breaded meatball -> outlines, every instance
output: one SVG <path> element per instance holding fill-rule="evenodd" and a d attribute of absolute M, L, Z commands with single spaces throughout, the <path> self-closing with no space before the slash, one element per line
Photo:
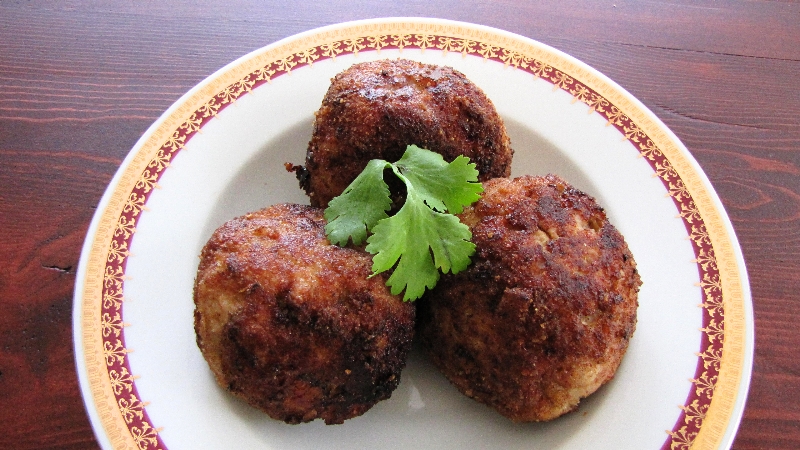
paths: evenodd
<path fill-rule="evenodd" d="M 291 423 L 307 422 L 319 418 L 332 425 L 362 414 L 379 401 L 389 397 L 398 384 L 414 332 L 414 306 L 389 293 L 384 276 L 371 277 L 371 256 L 362 250 L 333 246 L 325 238 L 322 210 L 308 206 L 282 204 L 231 220 L 217 229 L 203 249 L 194 288 L 195 311 L 194 316 L 197 344 L 221 386 L 276 419 Z"/>
<path fill-rule="evenodd" d="M 635 329 L 638 289 L 641 283 L 634 260 L 622 236 L 608 221 L 602 208 L 590 197 L 555 175 L 544 177 L 526 176 L 514 179 L 494 179 L 484 184 L 485 192 L 482 198 L 458 216 L 471 228 L 477 249 L 471 267 L 456 275 L 444 275 L 436 287 L 418 302 L 419 334 L 425 348 L 435 363 L 461 392 L 492 407 L 515 422 L 547 421 L 575 409 L 579 402 L 613 377 Z"/>
<path fill-rule="evenodd" d="M 448 163 L 460 155 L 466 155 L 476 165 L 481 182 L 496 177 L 509 176 L 513 152 L 503 123 L 492 103 L 480 89 L 459 72 L 451 68 L 398 59 L 356 64 L 335 76 L 316 115 L 313 133 L 307 152 L 305 170 L 296 165 L 297 174 L 313 205 L 325 208 L 331 199 L 342 193 L 372 159 L 381 159 L 396 162 L 411 144 L 440 153 Z"/>

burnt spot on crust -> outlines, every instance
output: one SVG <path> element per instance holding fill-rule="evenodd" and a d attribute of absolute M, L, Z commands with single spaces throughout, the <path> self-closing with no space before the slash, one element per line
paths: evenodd
<path fill-rule="evenodd" d="M 635 329 L 638 289 L 641 283 L 633 258 L 622 236 L 608 221 L 604 212 L 591 197 L 573 187 L 557 176 L 523 177 L 515 179 L 495 179 L 486 183 L 482 199 L 465 210 L 459 218 L 471 228 L 477 249 L 471 266 L 460 274 L 443 276 L 438 285 L 418 303 L 418 330 L 422 343 L 436 364 L 461 392 L 496 409 L 514 421 L 537 421 L 550 420 L 576 408 L 580 399 L 590 394 L 613 377 Z"/>
<path fill-rule="evenodd" d="M 300 188 L 307 191 L 309 188 L 309 172 L 304 166 L 300 165 L 295 165 L 291 163 L 287 162 L 283 164 L 287 172 L 291 172 L 295 174 L 295 176 L 299 183 Z"/>
<path fill-rule="evenodd" d="M 404 367 L 414 328 L 414 306 L 392 296 L 385 285 L 385 277 L 370 277 L 371 257 L 361 250 L 333 246 L 325 239 L 322 211 L 306 205 L 278 205 L 231 220 L 216 231 L 203 249 L 194 292 L 197 342 L 220 386 L 276 419 L 291 423 L 307 422 L 319 418 L 331 425 L 362 414 L 379 401 L 389 397 L 400 381 L 400 371 Z"/>
<path fill-rule="evenodd" d="M 450 68 L 400 59 L 356 64 L 335 76 L 316 114 L 312 138 L 308 146 L 304 176 L 300 186 L 308 193 L 312 206 L 326 207 L 331 198 L 340 195 L 372 159 L 381 159 L 396 162 L 411 144 L 440 153 L 448 163 L 460 155 L 466 155 L 476 166 L 481 181 L 509 175 L 513 151 L 503 123 L 492 103 L 480 89 L 459 72 Z"/>

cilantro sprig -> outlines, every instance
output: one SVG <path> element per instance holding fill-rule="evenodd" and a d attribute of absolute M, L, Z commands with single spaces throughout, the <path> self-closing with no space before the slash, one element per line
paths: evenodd
<path fill-rule="evenodd" d="M 331 200 L 324 214 L 328 222 L 325 228 L 329 241 L 343 247 L 350 241 L 357 245 L 367 242 L 366 250 L 373 254 L 373 275 L 395 268 L 387 283 L 395 296 L 405 290 L 404 301 L 414 300 L 436 285 L 442 272 L 458 273 L 466 268 L 475 249 L 470 230 L 453 215 L 462 212 L 464 207 L 478 200 L 483 189 L 478 180 L 478 171 L 466 156 L 458 156 L 452 163 L 447 163 L 440 154 L 410 144 L 399 161 L 392 163 L 378 159 L 370 161 L 366 168 L 345 190 L 341 195 Z M 385 169 L 389 169 L 406 185 L 406 201 L 397 213 L 391 216 L 387 213 L 391 207 L 390 191 L 383 177 Z"/>

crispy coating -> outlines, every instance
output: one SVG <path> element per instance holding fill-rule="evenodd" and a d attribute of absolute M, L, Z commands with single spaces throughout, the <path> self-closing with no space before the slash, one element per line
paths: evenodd
<path fill-rule="evenodd" d="M 495 179 L 486 183 L 484 196 L 459 216 L 471 228 L 477 249 L 471 266 L 460 274 L 443 276 L 439 283 L 419 304 L 418 316 L 419 332 L 423 345 L 441 370 L 461 392 L 492 407 L 515 422 L 550 420 L 576 408 L 580 399 L 592 393 L 614 376 L 635 329 L 638 289 L 641 283 L 634 260 L 622 236 L 607 220 L 604 212 L 593 199 L 556 176 L 543 177 L 526 176 L 514 179 Z"/>
<path fill-rule="evenodd" d="M 295 166 L 298 178 L 314 206 L 325 207 L 332 198 L 342 193 L 372 159 L 381 159 L 396 162 L 410 144 L 440 153 L 448 163 L 460 155 L 466 155 L 477 167 L 481 182 L 496 177 L 509 176 L 513 151 L 503 123 L 492 103 L 480 89 L 459 72 L 451 68 L 398 59 L 356 64 L 334 77 L 317 113 L 312 138 L 308 146 L 305 169 Z"/>
<path fill-rule="evenodd" d="M 308 206 L 282 204 L 230 220 L 216 231 L 203 249 L 194 288 L 195 313 L 194 317 L 197 342 L 219 385 L 276 419 L 291 423 L 307 422 L 319 418 L 332 425 L 362 414 L 379 401 L 388 398 L 399 382 L 414 331 L 414 306 L 390 294 L 383 276 L 368 278 L 371 273 L 371 256 L 364 251 L 331 245 L 325 237 L 322 210 Z"/>

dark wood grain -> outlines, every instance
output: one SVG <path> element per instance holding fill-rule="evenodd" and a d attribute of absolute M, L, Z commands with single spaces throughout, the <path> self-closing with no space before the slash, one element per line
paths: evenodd
<path fill-rule="evenodd" d="M 426 16 L 460 20 L 502 28 L 544 42 L 589 63 L 628 90 L 661 118 L 690 149 L 720 195 L 743 248 L 752 287 L 756 325 L 756 355 L 749 398 L 734 449 L 800 449 L 800 269 L 800 4 L 791 2 L 596 1 L 579 3 L 498 1 L 493 3 L 446 0 L 379 2 L 264 2 L 239 0 L 208 5 L 168 2 L 0 2 L 0 273 L 0 448 L 96 448 L 79 390 L 71 341 L 71 318 L 75 272 L 86 230 L 104 189 L 128 151 L 145 130 L 177 98 L 216 69 L 256 48 L 305 30 L 341 21 L 390 16 Z"/>

